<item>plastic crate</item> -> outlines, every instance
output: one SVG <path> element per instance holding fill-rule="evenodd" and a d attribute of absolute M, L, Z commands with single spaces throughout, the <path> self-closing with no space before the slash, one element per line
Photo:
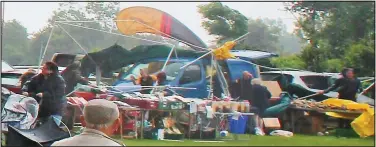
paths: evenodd
<path fill-rule="evenodd" d="M 229 115 L 229 132 L 235 134 L 245 134 L 247 121 L 248 121 L 248 116 L 242 115 L 243 116 L 239 116 L 238 120 L 234 120 L 231 115 L 230 117 Z"/>

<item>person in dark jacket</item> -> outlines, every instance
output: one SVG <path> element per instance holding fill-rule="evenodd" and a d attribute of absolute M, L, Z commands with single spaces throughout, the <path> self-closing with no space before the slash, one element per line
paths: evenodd
<path fill-rule="evenodd" d="M 74 63 L 70 65 L 69 65 L 61 74 L 64 79 L 66 83 L 66 87 L 65 94 L 68 94 L 72 92 L 77 84 L 79 83 L 85 85 L 89 84 L 89 81 L 82 77 L 81 75 L 80 68 L 80 64 L 78 63 Z"/>
<path fill-rule="evenodd" d="M 317 93 L 322 94 L 327 93 L 331 91 L 335 90 L 339 93 L 338 98 L 348 100 L 356 101 L 356 96 L 357 92 L 361 92 L 362 90 L 361 83 L 359 79 L 355 77 L 354 72 L 352 68 L 347 68 L 342 71 L 342 77 L 336 80 L 334 84 L 332 86 L 325 90 L 320 91 Z"/>
<path fill-rule="evenodd" d="M 133 76 L 131 76 L 131 79 L 132 81 L 135 85 L 140 84 L 142 86 L 153 86 L 154 81 L 153 78 L 149 75 L 147 73 L 144 69 L 140 69 L 140 73 L 141 77 L 137 80 L 139 81 L 137 82 L 135 77 Z M 151 87 L 142 87 L 140 93 L 145 94 L 150 94 L 150 93 L 152 89 Z"/>
<path fill-rule="evenodd" d="M 251 80 L 253 79 L 253 75 L 247 71 L 244 71 L 243 74 L 242 78 L 239 80 L 237 82 L 238 85 L 237 86 L 239 90 L 238 92 L 239 94 L 239 99 L 242 100 L 250 100 L 251 96 L 251 88 L 252 90 Z"/>
<path fill-rule="evenodd" d="M 157 80 L 156 82 L 156 86 L 164 86 L 168 85 L 166 73 L 162 71 L 163 72 L 159 72 L 156 76 Z M 163 91 L 163 93 L 165 96 L 168 95 L 172 95 L 172 91 L 171 90 L 159 87 L 157 88 L 153 88 L 152 92 L 151 93 Z"/>
<path fill-rule="evenodd" d="M 265 86 L 261 85 L 261 80 L 259 79 L 254 79 L 250 82 L 252 82 L 251 97 L 250 101 L 252 110 L 251 111 L 255 113 L 254 122 L 255 126 L 255 131 L 257 135 L 264 135 L 264 133 L 261 128 L 262 128 L 263 124 L 260 118 L 261 117 L 262 119 L 264 111 L 269 107 L 269 100 L 271 97 L 272 96 L 270 92 Z"/>
<path fill-rule="evenodd" d="M 36 99 L 40 105 L 39 108 L 38 119 L 43 120 L 51 116 L 53 116 L 56 123 L 59 125 L 61 121 L 63 110 L 67 103 L 65 96 L 65 81 L 59 73 L 58 68 L 56 64 L 52 62 L 47 62 L 43 65 L 41 73 L 35 76 L 28 82 L 24 86 L 21 91 L 23 95 L 32 97 Z"/>
<path fill-rule="evenodd" d="M 167 81 L 167 77 L 165 72 L 159 72 L 157 75 L 157 84 L 155 85 L 159 86 L 163 86 L 168 84 Z"/>
<path fill-rule="evenodd" d="M 333 85 L 327 89 L 317 92 L 320 94 L 328 93 L 329 92 L 335 90 L 339 93 L 338 98 L 347 100 L 356 101 L 356 96 L 357 92 L 361 92 L 362 90 L 361 83 L 359 79 L 355 77 L 354 72 L 355 71 L 351 68 L 346 68 L 341 72 L 342 76 L 341 78 L 337 79 Z M 351 121 L 343 119 L 340 119 L 339 122 L 339 127 L 342 128 L 351 128 L 351 124 L 350 126 Z"/>
<path fill-rule="evenodd" d="M 23 87 L 26 82 L 30 80 L 30 79 L 36 75 L 37 75 L 36 71 L 33 69 L 29 69 L 29 70 L 22 74 L 19 79 L 21 89 Z"/>

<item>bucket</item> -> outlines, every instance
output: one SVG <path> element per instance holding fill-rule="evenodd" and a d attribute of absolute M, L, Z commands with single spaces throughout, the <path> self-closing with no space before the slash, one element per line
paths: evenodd
<path fill-rule="evenodd" d="M 229 118 L 229 132 L 235 134 L 245 134 L 247 121 L 248 121 L 248 116 L 242 115 L 243 116 L 239 116 L 238 120 L 234 120 L 231 115 L 227 118 Z"/>

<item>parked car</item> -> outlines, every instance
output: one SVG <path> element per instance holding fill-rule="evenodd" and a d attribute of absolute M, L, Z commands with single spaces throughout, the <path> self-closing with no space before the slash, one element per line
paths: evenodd
<path fill-rule="evenodd" d="M 167 78 L 167 82 L 170 86 L 175 87 L 194 88 L 197 90 L 181 89 L 174 89 L 176 92 L 185 97 L 192 98 L 207 98 L 209 93 L 210 77 L 208 71 L 207 71 L 211 65 L 209 58 L 203 58 L 190 65 L 183 69 L 179 68 L 196 59 L 195 57 L 171 57 L 169 61 L 166 65 L 165 70 Z M 244 71 L 249 71 L 256 79 L 258 76 L 258 70 L 257 66 L 253 65 L 251 62 L 252 59 L 266 58 L 276 56 L 275 54 L 270 53 L 266 52 L 254 51 L 242 51 L 232 50 L 231 52 L 237 57 L 244 60 L 234 59 L 230 59 L 218 62 L 222 71 L 228 73 L 229 80 L 233 82 L 241 77 Z M 119 73 L 118 80 L 112 86 L 118 86 L 117 90 L 118 89 L 124 91 L 135 91 L 141 89 L 139 85 L 135 85 L 130 81 L 130 77 L 133 76 L 137 77 L 139 75 L 140 69 L 147 69 L 149 75 L 154 75 L 160 71 L 166 60 L 166 58 L 150 58 L 136 62 L 130 67 L 127 66 L 128 69 Z M 224 80 L 218 75 L 216 81 Z M 219 85 L 219 82 L 213 82 Z"/>
<path fill-rule="evenodd" d="M 333 77 L 335 77 L 331 74 L 325 74 L 312 72 L 298 71 L 268 71 L 266 72 L 261 72 L 261 76 L 262 80 L 267 81 L 277 81 L 283 90 L 289 92 L 291 96 L 292 95 L 296 97 L 303 97 L 317 92 L 320 90 L 324 90 L 328 88 L 334 83 Z M 325 99 L 329 97 L 337 97 L 339 93 L 335 92 L 330 92 L 322 96 L 318 96 L 312 97 L 312 99 L 319 100 Z M 297 86 L 295 85 L 301 86 L 298 88 L 293 88 Z M 294 87 L 291 86 L 294 85 Z"/>
<path fill-rule="evenodd" d="M 21 75 L 22 75 L 24 71 L 22 70 L 15 69 L 10 65 L 3 60 L 2 61 L 2 70 L 1 74 L 2 84 L 1 82 L 2 87 L 4 87 L 15 93 L 18 93 L 19 95 L 21 88 L 19 83 L 19 79 Z"/>

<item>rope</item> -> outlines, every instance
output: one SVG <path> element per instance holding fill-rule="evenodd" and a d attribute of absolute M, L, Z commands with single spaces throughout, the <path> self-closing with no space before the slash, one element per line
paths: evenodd
<path fill-rule="evenodd" d="M 89 58 L 89 59 L 93 61 L 96 66 L 98 66 L 98 65 L 92 57 L 88 55 L 89 53 L 80 45 L 76 39 L 73 39 L 75 38 L 71 35 L 70 35 L 68 31 L 64 29 L 61 25 L 57 24 L 72 40 L 79 46 L 81 50 L 83 50 L 85 53 Z"/>
<path fill-rule="evenodd" d="M 55 120 L 61 121 L 59 122 L 62 123 L 66 128 L 70 136 L 71 137 L 72 137 L 71 132 L 70 133 L 69 129 L 64 122 L 59 119 L 55 118 L 57 117 L 52 116 L 54 119 Z"/>
<path fill-rule="evenodd" d="M 106 20 L 94 20 L 92 21 L 54 21 L 57 22 L 61 22 L 59 23 L 66 22 L 74 22 L 78 23 L 87 22 L 122 22 L 131 21 L 139 23 L 155 31 L 157 31 L 157 32 L 169 37 L 170 38 L 186 44 L 191 46 L 205 50 L 209 49 L 207 48 L 206 48 L 198 46 L 195 45 L 178 39 L 170 35 L 160 31 L 161 30 L 158 30 L 146 24 L 136 20 L 110 20 L 112 21 Z"/>
<path fill-rule="evenodd" d="M 91 30 L 102 32 L 110 34 L 117 35 L 129 38 L 142 40 L 151 42 L 161 44 L 165 44 L 173 46 L 172 44 L 168 43 L 164 43 L 157 41 L 150 40 L 136 37 L 132 36 L 125 35 L 117 33 L 113 33 L 108 31 L 96 29 L 88 27 L 81 26 L 77 25 L 73 25 L 73 24 L 58 22 L 62 24 L 63 24 L 77 27 L 86 29 Z"/>

